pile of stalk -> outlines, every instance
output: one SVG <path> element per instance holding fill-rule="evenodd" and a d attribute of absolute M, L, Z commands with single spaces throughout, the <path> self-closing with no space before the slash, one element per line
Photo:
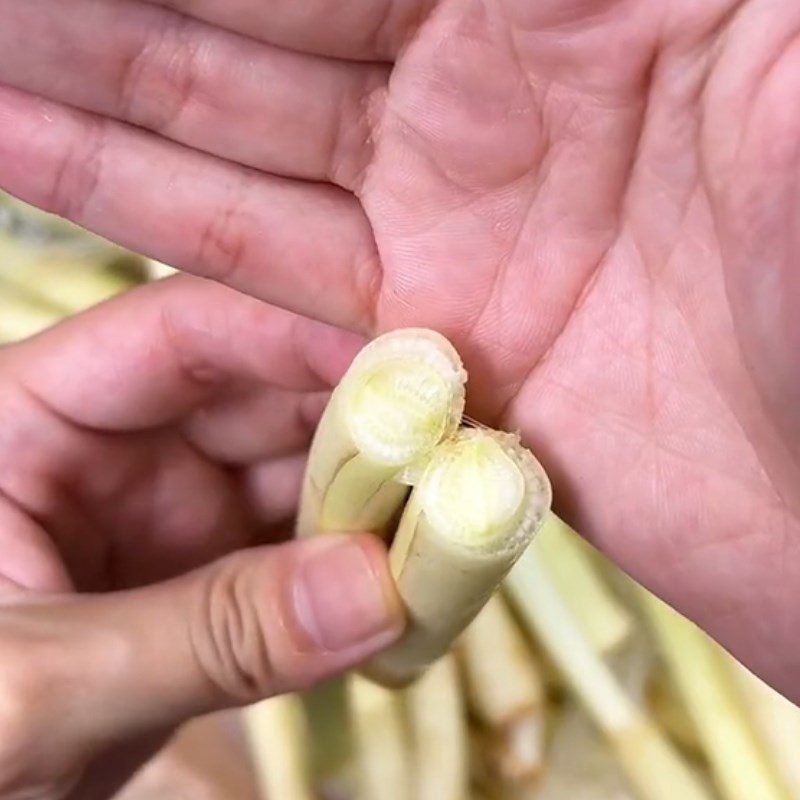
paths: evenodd
<path fill-rule="evenodd" d="M 433 331 L 406 330 L 378 338 L 362 351 L 332 396 L 312 445 L 297 524 L 297 536 L 363 529 L 385 538 L 390 547 L 390 564 L 408 614 L 408 630 L 395 646 L 354 673 L 304 694 L 267 700 L 242 712 L 252 771 L 263 797 L 273 800 L 707 800 L 800 800 L 800 711 L 744 669 L 702 632 L 610 565 L 551 512 L 550 482 L 538 462 L 513 434 L 490 430 L 464 417 L 467 375 L 453 346 Z M 60 222 L 0 197 L 0 342 L 27 337 L 64 317 L 169 271 Z"/>

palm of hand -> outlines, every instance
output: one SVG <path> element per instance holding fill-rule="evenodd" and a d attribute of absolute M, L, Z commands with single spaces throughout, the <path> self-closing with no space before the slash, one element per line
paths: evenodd
<path fill-rule="evenodd" d="M 799 397 L 800 338 L 783 299 L 797 285 L 790 254 L 800 243 L 788 220 L 797 213 L 797 113 L 787 115 L 783 102 L 799 90 L 796 43 L 780 20 L 757 28 L 746 10 L 726 31 L 730 3 L 715 2 L 667 21 L 641 3 L 608 4 L 589 19 L 569 20 L 535 5 L 507 0 L 503 14 L 483 3 L 464 3 L 442 12 L 408 49 L 397 68 L 378 123 L 377 153 L 364 181 L 363 196 L 385 267 L 377 314 L 381 327 L 423 323 L 443 330 L 460 343 L 472 366 L 475 414 L 518 430 L 545 459 L 555 481 L 557 502 L 583 532 L 631 572 L 710 627 L 726 643 L 743 651 L 768 653 L 798 629 L 791 599 L 800 571 L 798 544 L 800 421 L 788 398 Z M 781 669 L 764 658 L 760 666 L 777 679 Z M 561 40 L 569 36 L 574 44 L 564 53 Z"/>
<path fill-rule="evenodd" d="M 797 287 L 790 256 L 800 243 L 790 222 L 797 209 L 796 33 L 800 16 L 762 0 L 661 3 L 657 11 L 643 0 L 544 2 L 463 0 L 407 6 L 437 6 L 409 38 L 390 15 L 384 27 L 406 41 L 387 86 L 373 91 L 367 111 L 370 141 L 337 182 L 356 192 L 381 258 L 380 286 L 369 282 L 369 328 L 427 324 L 448 334 L 464 353 L 472 374 L 473 415 L 521 431 L 553 475 L 559 510 L 617 561 L 738 650 L 762 654 L 758 667 L 776 682 L 788 676 L 792 664 L 770 662 L 771 644 L 788 638 L 800 622 L 788 599 L 800 568 L 797 548 L 799 423 L 797 415 L 799 336 L 787 299 Z M 20 194 L 136 247 L 160 240 L 157 257 L 207 274 L 225 260 L 225 279 L 278 303 L 352 323 L 358 297 L 347 308 L 323 311 L 300 272 L 322 254 L 303 232 L 265 242 L 289 263 L 264 278 L 260 254 L 273 205 L 286 201 L 286 228 L 297 188 L 279 185 L 280 193 L 181 152 L 81 123 L 107 154 L 100 170 L 99 146 L 69 153 L 35 121 L 0 136 L 0 155 L 15 156 L 35 136 L 38 161 L 64 165 L 53 189 L 7 158 L 0 179 Z M 15 65 L 24 88 L 156 129 L 166 137 L 269 172 L 319 180 L 331 177 L 309 160 L 264 149 L 257 117 L 233 85 L 229 105 L 195 51 L 193 79 L 181 82 L 179 107 L 147 69 L 115 64 L 87 97 L 84 84 L 49 86 L 50 72 Z M 339 195 L 325 195 L 328 225 L 313 215 L 307 226 L 332 243 L 326 286 L 336 300 L 357 280 L 339 268 L 333 240 L 364 239 L 355 213 Z M 252 33 L 249 0 L 219 6 L 212 0 L 162 0 L 162 4 Z M 213 45 L 230 59 L 260 58 L 255 42 Z M 9 2 L 5 15 L 23 31 L 43 15 Z M 278 4 L 267 28 L 298 24 L 293 4 Z M 169 165 L 155 189 L 143 178 L 159 160 Z M 305 89 L 309 64 L 281 66 Z M 213 97 L 212 113 L 185 97 L 203 90 Z M 169 54 L 167 75 L 187 75 L 186 65 Z M 129 192 L 142 196 L 134 214 L 119 206 Z M 342 9 L 342 32 L 350 12 L 374 5 L 365 1 Z M 141 173 L 134 174 L 135 146 L 142 148 Z M 241 210 L 258 204 L 266 220 Z M 97 3 L 91 7 L 110 26 L 115 25 Z M 241 138 L 245 120 L 254 126 L 249 139 Z M 234 73 L 255 93 L 245 70 Z M 238 109 L 243 124 L 225 123 Z M 147 57 L 159 64 L 158 46 Z"/>

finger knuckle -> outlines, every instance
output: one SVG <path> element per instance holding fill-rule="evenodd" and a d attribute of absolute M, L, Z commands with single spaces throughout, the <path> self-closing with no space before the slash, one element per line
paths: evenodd
<path fill-rule="evenodd" d="M 191 625 L 191 640 L 196 661 L 205 676 L 221 694 L 223 699 L 231 699 L 240 703 L 250 702 L 273 690 L 276 680 L 276 670 L 250 586 L 251 573 L 240 554 L 226 559 L 211 570 L 204 581 Z"/>

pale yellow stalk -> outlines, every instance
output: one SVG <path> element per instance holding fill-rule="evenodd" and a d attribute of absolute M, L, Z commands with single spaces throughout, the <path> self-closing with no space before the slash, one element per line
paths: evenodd
<path fill-rule="evenodd" d="M 415 683 L 406 692 L 413 747 L 415 771 L 415 800 L 469 800 L 468 730 L 466 715 L 455 658 L 449 654 L 438 661 Z"/>
<path fill-rule="evenodd" d="M 464 387 L 466 376 L 458 354 L 444 337 L 432 331 L 409 329 L 386 334 L 367 345 L 357 356 L 333 394 L 318 427 L 311 449 L 304 482 L 297 524 L 298 536 L 308 536 L 323 532 L 366 531 L 384 534 L 408 495 L 408 487 L 401 482 L 407 469 L 417 463 L 425 462 L 436 445 L 454 433 L 459 424 L 464 406 Z"/>
<path fill-rule="evenodd" d="M 128 289 L 137 283 L 128 270 L 114 268 L 109 259 L 111 254 L 86 253 L 82 253 L 71 245 L 54 245 L 36 246 L 28 242 L 6 236 L 0 236 L 0 278 L 21 293 L 63 309 L 65 313 L 74 313 L 86 309 Z"/>
<path fill-rule="evenodd" d="M 767 749 L 769 757 L 773 760 L 793 800 L 800 800 L 800 708 L 773 689 L 732 657 L 728 657 L 728 663 L 757 733 Z"/>
<path fill-rule="evenodd" d="M 404 715 L 403 697 L 400 693 L 381 687 L 368 680 L 357 675 L 351 675 L 348 680 L 348 691 L 350 715 L 355 735 L 360 782 L 359 800 L 414 800 L 413 787 L 413 768 L 408 731 Z"/>
<path fill-rule="evenodd" d="M 614 594 L 604 580 L 588 544 L 583 541 L 576 532 L 554 514 L 549 514 L 533 546 L 538 549 L 558 590 L 589 641 L 601 654 L 606 655 L 619 649 L 630 637 L 634 628 L 632 615 Z"/>
<path fill-rule="evenodd" d="M 782 784 L 752 728 L 736 686 L 720 649 L 705 633 L 653 595 L 642 589 L 640 596 L 664 658 L 693 720 L 719 789 L 727 800 L 790 800 L 790 793 Z"/>
<path fill-rule="evenodd" d="M 314 800 L 315 794 L 312 783 L 310 760 L 311 745 L 306 716 L 301 698 L 297 695 L 290 694 L 263 701 L 244 710 L 244 722 L 259 783 L 265 797 L 269 800 Z"/>
<path fill-rule="evenodd" d="M 145 267 L 146 275 L 148 280 L 153 281 L 164 279 L 172 276 L 178 274 L 178 270 L 166 264 L 150 259 L 146 261 Z"/>
<path fill-rule="evenodd" d="M 540 775 L 544 761 L 545 705 L 544 690 L 536 659 L 501 595 L 496 594 L 465 631 L 458 643 L 466 680 L 467 694 L 473 714 L 489 732 L 488 753 L 495 773 L 501 781 L 511 783 L 527 782 Z"/>
<path fill-rule="evenodd" d="M 518 437 L 482 429 L 462 429 L 454 438 L 436 447 L 406 506 L 390 552 L 390 566 L 407 613 L 407 628 L 399 641 L 366 665 L 365 674 L 389 686 L 405 685 L 445 653 L 493 595 L 506 575 L 530 542 L 550 506 L 550 487 L 546 474 L 530 452 L 521 447 Z"/>
<path fill-rule="evenodd" d="M 64 311 L 53 306 L 20 293 L 13 287 L 3 284 L 0 278 L 0 343 L 8 343 L 24 339 L 34 335 L 50 327 L 65 315 Z"/>
<path fill-rule="evenodd" d="M 712 796 L 694 771 L 683 759 L 673 745 L 634 702 L 589 641 L 556 587 L 536 548 L 531 547 L 521 558 L 506 583 L 509 594 L 532 633 L 558 667 L 567 684 L 608 740 L 631 785 L 641 800 L 711 800 Z"/>
<path fill-rule="evenodd" d="M 654 718 L 675 741 L 685 750 L 696 756 L 702 756 L 702 745 L 699 739 L 696 726 L 686 706 L 684 698 L 677 690 L 664 669 L 656 669 L 650 677 L 646 691 L 646 695 L 648 706 Z"/>

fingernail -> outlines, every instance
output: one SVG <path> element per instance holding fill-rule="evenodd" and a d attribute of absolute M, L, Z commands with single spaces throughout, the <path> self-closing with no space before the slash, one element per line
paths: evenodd
<path fill-rule="evenodd" d="M 378 549 L 367 544 L 363 538 L 347 538 L 332 546 L 322 547 L 311 553 L 301 567 L 294 588 L 294 604 L 298 619 L 314 642 L 322 650 L 334 652 L 373 648 L 377 649 L 388 644 L 398 636 L 402 627 L 402 617 L 387 568 L 378 555 Z"/>

